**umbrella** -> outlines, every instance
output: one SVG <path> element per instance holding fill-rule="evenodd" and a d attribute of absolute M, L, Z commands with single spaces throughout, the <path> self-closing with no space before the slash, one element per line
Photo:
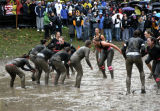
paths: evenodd
<path fill-rule="evenodd" d="M 125 7 L 127 4 L 128 3 L 121 3 L 121 7 Z"/>
<path fill-rule="evenodd" d="M 160 3 L 158 2 L 156 2 L 152 4 L 152 8 L 155 8 L 160 7 Z"/>
<path fill-rule="evenodd" d="M 134 11 L 135 9 L 131 7 L 125 7 L 121 9 L 124 11 Z"/>
<path fill-rule="evenodd" d="M 150 3 L 147 1 L 140 1 L 139 4 L 142 5 L 144 4 L 147 5 Z"/>
<path fill-rule="evenodd" d="M 141 15 L 141 11 L 140 10 L 136 5 L 135 10 L 136 15 Z"/>
<path fill-rule="evenodd" d="M 114 22 L 117 17 L 117 15 L 119 15 L 121 20 L 122 20 L 123 16 L 123 14 L 119 13 L 117 13 L 113 15 L 112 18 L 113 24 Z"/>
<path fill-rule="evenodd" d="M 160 13 L 156 13 L 156 15 L 155 16 L 160 18 Z"/>
<path fill-rule="evenodd" d="M 160 8 L 154 8 L 152 11 L 160 12 Z"/>
<path fill-rule="evenodd" d="M 131 6 L 137 4 L 139 4 L 139 1 L 132 1 L 128 3 L 130 7 Z"/>

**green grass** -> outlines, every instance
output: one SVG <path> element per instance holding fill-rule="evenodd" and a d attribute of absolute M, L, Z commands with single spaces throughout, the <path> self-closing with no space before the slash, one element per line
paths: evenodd
<path fill-rule="evenodd" d="M 43 39 L 44 35 L 45 34 L 41 32 L 37 32 L 36 29 L 29 28 L 25 28 L 23 29 L 18 29 L 20 30 L 14 29 L 1 29 L 0 32 L 0 58 L 13 57 L 21 56 L 23 54 L 28 53 L 28 51 L 32 49 L 35 46 L 40 43 L 40 40 Z M 68 32 L 68 28 L 63 28 L 63 36 L 65 39 L 65 41 L 69 42 L 70 38 Z M 85 43 L 81 41 L 77 41 L 75 38 L 72 43 L 76 48 L 79 46 L 85 45 L 83 44 Z M 121 47 L 121 43 L 114 42 L 112 42 L 120 47 Z"/>

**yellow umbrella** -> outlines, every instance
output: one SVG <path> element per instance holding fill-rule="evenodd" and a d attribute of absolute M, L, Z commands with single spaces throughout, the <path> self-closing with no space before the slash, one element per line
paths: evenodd
<path fill-rule="evenodd" d="M 136 15 L 141 15 L 141 11 L 140 10 L 136 5 L 135 10 Z"/>

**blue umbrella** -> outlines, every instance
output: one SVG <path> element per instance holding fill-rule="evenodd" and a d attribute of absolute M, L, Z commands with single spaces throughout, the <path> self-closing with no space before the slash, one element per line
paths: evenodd
<path fill-rule="evenodd" d="M 160 13 L 157 13 L 155 16 L 160 18 Z"/>
<path fill-rule="evenodd" d="M 125 7 L 121 9 L 124 11 L 134 11 L 135 9 L 131 7 Z"/>

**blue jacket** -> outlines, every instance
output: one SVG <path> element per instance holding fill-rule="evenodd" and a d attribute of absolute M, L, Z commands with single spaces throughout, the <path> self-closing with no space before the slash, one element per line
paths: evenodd
<path fill-rule="evenodd" d="M 45 8 L 42 7 L 44 6 L 36 6 L 35 8 L 35 12 L 37 17 L 44 17 Z"/>
<path fill-rule="evenodd" d="M 101 19 L 98 15 L 99 25 L 99 29 L 103 29 L 103 24 L 104 19 L 103 15 Z"/>
<path fill-rule="evenodd" d="M 68 10 L 64 9 L 62 9 L 61 12 L 61 18 L 64 19 L 68 19 Z"/>

